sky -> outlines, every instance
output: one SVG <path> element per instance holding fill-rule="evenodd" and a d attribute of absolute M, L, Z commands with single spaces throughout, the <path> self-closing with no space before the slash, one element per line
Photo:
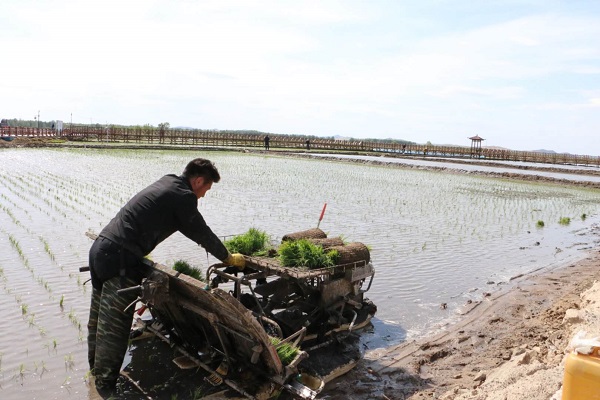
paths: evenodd
<path fill-rule="evenodd" d="M 408 140 L 418 143 L 470 145 L 469 137 L 477 135 L 485 139 L 482 145 L 521 150 L 546 150 L 600 156 L 600 1 L 510 0 L 463 1 L 425 0 L 335 0 L 247 0 L 150 0 L 138 1 L 4 0 L 0 1 L 0 118 L 34 119 L 39 114 L 41 121 L 135 125 L 168 123 L 173 127 L 231 130 L 248 129 L 272 133 Z"/>

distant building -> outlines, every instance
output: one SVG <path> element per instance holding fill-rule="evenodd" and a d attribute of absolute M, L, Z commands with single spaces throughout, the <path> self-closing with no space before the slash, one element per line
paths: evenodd
<path fill-rule="evenodd" d="M 0 124 L 0 128 L 7 128 L 9 127 L 8 120 L 6 119 L 1 119 Z"/>

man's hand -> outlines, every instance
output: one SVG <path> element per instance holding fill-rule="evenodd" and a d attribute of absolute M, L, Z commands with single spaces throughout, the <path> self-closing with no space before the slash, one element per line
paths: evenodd
<path fill-rule="evenodd" d="M 245 266 L 245 260 L 244 255 L 243 255 L 239 253 L 232 253 L 234 254 L 229 254 L 227 258 L 223 261 L 226 264 L 231 265 L 236 267 L 240 270 L 243 270 Z"/>

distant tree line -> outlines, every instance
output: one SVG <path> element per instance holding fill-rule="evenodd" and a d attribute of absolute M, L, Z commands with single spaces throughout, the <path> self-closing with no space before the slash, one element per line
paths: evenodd
<path fill-rule="evenodd" d="M 32 120 L 12 119 L 6 119 L 10 127 L 23 127 L 38 128 L 36 127 L 43 128 L 52 128 L 52 125 L 56 123 L 56 121 L 39 121 L 39 126 L 37 120 Z"/>
<path fill-rule="evenodd" d="M 265 132 L 254 130 L 220 130 L 214 129 L 214 131 L 229 132 L 238 134 L 257 135 L 262 136 L 273 135 L 314 140 L 314 139 L 335 140 L 336 136 L 323 136 L 295 134 L 281 134 L 270 132 Z M 56 120 L 46 121 L 39 121 L 39 126 L 37 120 L 7 119 L 8 123 L 10 127 L 51 128 L 56 124 Z M 109 127 L 120 128 L 133 128 L 156 129 L 161 129 L 165 130 L 170 129 L 195 131 L 200 130 L 206 131 L 205 129 L 185 128 L 176 127 L 172 129 L 169 122 L 162 122 L 156 127 L 150 124 L 138 125 L 126 125 L 110 124 Z M 363 139 L 351 138 L 346 138 L 351 142 L 359 142 L 364 141 L 380 143 L 394 143 L 412 145 L 418 143 L 399 139 L 385 139 L 367 138 Z M 72 126 L 89 126 L 99 128 L 107 127 L 106 125 L 98 123 L 92 124 L 73 123 Z M 64 128 L 68 128 L 72 124 L 63 122 Z"/>
<path fill-rule="evenodd" d="M 291 134 L 279 134 L 268 132 L 264 132 L 253 130 L 224 130 L 224 132 L 230 132 L 239 134 L 260 135 L 275 135 L 289 137 L 293 138 L 314 139 L 334 140 L 337 138 L 334 136 L 321 136 L 313 135 Z M 353 138 L 349 137 L 351 138 L 345 139 L 351 142 L 359 142 L 364 141 L 380 143 L 385 143 L 412 144 L 418 144 L 415 142 L 399 139 L 382 139 L 364 138 L 366 139 Z"/>

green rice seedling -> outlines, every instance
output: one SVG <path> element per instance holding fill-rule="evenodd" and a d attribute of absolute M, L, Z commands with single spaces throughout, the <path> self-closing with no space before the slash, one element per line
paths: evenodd
<path fill-rule="evenodd" d="M 90 380 L 92 373 L 91 375 L 91 370 L 88 370 L 84 375 L 83 379 L 86 384 L 88 385 L 90 384 Z"/>
<path fill-rule="evenodd" d="M 27 371 L 26 367 L 24 363 L 21 363 L 19 366 L 19 371 L 18 371 L 20 379 L 23 380 L 24 378 L 24 376 Z"/>
<path fill-rule="evenodd" d="M 63 309 L 64 305 L 64 294 L 62 295 L 61 296 L 59 303 L 60 308 Z"/>
<path fill-rule="evenodd" d="M 270 337 L 270 341 L 276 348 L 277 354 L 281 361 L 284 365 L 288 365 L 290 363 L 295 359 L 299 352 L 299 348 L 289 343 L 283 343 L 279 338 L 275 337 Z"/>
<path fill-rule="evenodd" d="M 42 369 L 40 375 L 40 379 L 43 375 L 45 371 L 46 372 L 49 370 L 46 367 L 45 361 L 42 360 L 41 365 Z"/>
<path fill-rule="evenodd" d="M 46 252 L 52 261 L 56 260 L 55 259 L 55 256 L 53 252 L 51 250 L 48 242 L 41 236 L 39 236 L 40 241 L 43 243 L 45 252 Z"/>
<path fill-rule="evenodd" d="M 68 353 L 70 354 L 64 356 L 66 370 L 73 370 L 73 369 L 75 365 L 74 358 L 72 353 Z"/>
<path fill-rule="evenodd" d="M 571 218 L 569 217 L 561 217 L 559 220 L 559 224 L 564 225 L 569 225 L 571 221 Z"/>
<path fill-rule="evenodd" d="M 62 387 L 66 389 L 69 394 L 71 393 L 71 388 L 70 384 L 71 380 L 71 376 L 67 376 L 63 382 L 62 385 Z M 112 399 L 113 398 L 112 396 L 108 399 Z"/>
<path fill-rule="evenodd" d="M 193 267 L 190 264 L 183 260 L 179 260 L 174 263 L 173 268 L 174 270 L 186 275 L 187 275 L 200 281 L 204 281 L 202 274 L 202 272 L 199 268 Z"/>
<path fill-rule="evenodd" d="M 585 214 L 584 212 L 581 216 L 581 220 L 584 221 L 586 220 L 587 216 L 586 212 Z"/>
<path fill-rule="evenodd" d="M 25 257 L 22 249 L 18 241 L 13 235 L 9 234 L 9 241 L 11 244 L 17 251 L 20 257 L 20 258 L 24 259 L 24 257 Z"/>
<path fill-rule="evenodd" d="M 228 249 L 230 253 L 240 253 L 248 256 L 255 255 L 266 255 L 268 251 L 269 235 L 265 232 L 251 227 L 246 233 L 232 237 L 232 238 L 224 241 L 224 245 Z"/>
<path fill-rule="evenodd" d="M 279 258 L 283 266 L 290 267 L 305 267 L 311 269 L 331 267 L 334 266 L 339 255 L 336 250 L 326 251 L 320 246 L 316 245 L 305 239 L 293 241 L 285 241 L 279 248 Z"/>
<path fill-rule="evenodd" d="M 543 220 L 538 220 L 536 226 L 539 228 L 541 228 L 545 226 L 545 224 Z"/>
<path fill-rule="evenodd" d="M 73 309 L 71 309 L 68 315 L 68 317 L 72 324 L 77 328 L 81 331 L 81 323 L 78 318 Z"/>
<path fill-rule="evenodd" d="M 23 226 L 19 220 L 15 217 L 9 209 L 3 207 L 3 210 L 8 214 L 15 224 L 19 226 Z"/>
<path fill-rule="evenodd" d="M 24 303 L 21 304 L 21 309 L 22 315 L 26 315 L 28 311 L 28 305 Z"/>

